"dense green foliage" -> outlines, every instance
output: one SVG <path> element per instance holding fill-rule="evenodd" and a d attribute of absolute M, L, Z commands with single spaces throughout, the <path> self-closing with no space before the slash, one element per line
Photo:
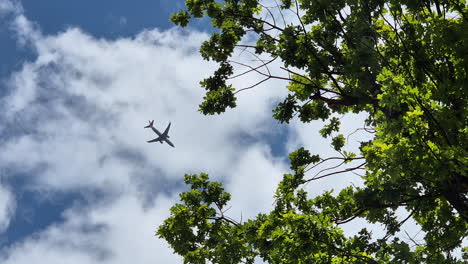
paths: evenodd
<path fill-rule="evenodd" d="M 463 263 L 453 256 L 453 251 L 461 248 L 468 229 L 468 130 L 467 126 L 468 74 L 468 8 L 464 0 L 441 0 L 419 1 L 397 0 L 278 0 L 269 6 L 257 0 L 186 0 L 187 10 L 173 15 L 172 21 L 181 26 L 186 26 L 191 18 L 209 17 L 217 31 L 200 47 L 204 59 L 217 61 L 220 67 L 213 75 L 200 83 L 207 91 L 199 110 L 205 114 L 223 113 L 227 107 L 235 107 L 236 91 L 228 82 L 234 74 L 233 62 L 229 59 L 237 46 L 259 57 L 265 56 L 263 66 L 246 66 L 248 70 L 265 76 L 265 80 L 276 78 L 288 81 L 289 95 L 273 111 L 273 117 L 286 123 L 296 116 L 303 122 L 322 119 L 326 123 L 319 133 L 323 136 L 331 138 L 332 146 L 340 155 L 336 157 L 321 157 L 303 148 L 290 154 L 291 173 L 284 176 L 276 191 L 274 211 L 243 222 L 237 222 L 223 214 L 230 197 L 219 183 L 210 182 L 207 175 L 186 175 L 186 182 L 192 189 L 181 194 L 181 203 L 171 208 L 171 216 L 156 231 L 188 263 L 252 263 L 256 256 L 269 263 Z M 363 172 L 364 187 L 349 186 L 338 193 L 327 192 L 313 198 L 302 188 L 311 181 L 350 171 Z M 340 121 L 336 116 L 351 113 L 367 112 L 368 118 L 361 127 L 373 135 L 372 140 L 362 142 L 359 153 L 346 152 L 346 137 L 340 134 Z M 370 223 L 381 223 L 387 235 L 375 238 L 364 228 L 355 236 L 347 237 L 339 226 L 361 217 Z M 424 241 L 404 240 L 395 236 L 404 222 L 412 218 L 424 232 Z M 332 160 L 342 160 L 342 165 L 329 173 L 310 174 L 318 166 Z M 273 60 L 281 60 L 285 74 L 278 77 L 262 70 Z M 397 217 L 396 211 L 399 207 L 406 209 L 407 217 Z M 283 12 L 294 15 L 292 21 L 282 21 Z M 247 37 L 255 39 L 252 45 L 240 41 Z"/>

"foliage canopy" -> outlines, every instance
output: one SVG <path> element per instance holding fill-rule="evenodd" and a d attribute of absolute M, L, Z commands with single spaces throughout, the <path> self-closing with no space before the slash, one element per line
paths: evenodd
<path fill-rule="evenodd" d="M 260 66 L 244 65 L 248 72 L 258 73 L 268 79 L 284 79 L 290 94 L 273 111 L 273 118 L 286 123 L 296 116 L 303 122 L 322 119 L 326 123 L 319 133 L 324 137 L 330 137 L 339 157 L 321 157 L 303 148 L 290 153 L 291 173 L 284 176 L 277 189 L 274 211 L 243 222 L 237 222 L 223 214 L 231 195 L 224 191 L 220 183 L 210 182 L 206 174 L 186 175 L 185 181 L 192 189 L 181 194 L 181 203 L 171 208 L 171 216 L 158 228 L 157 235 L 167 240 L 172 248 L 184 258 L 185 263 L 253 263 L 255 256 L 271 263 L 463 263 L 451 253 L 461 248 L 468 229 L 468 146 L 467 109 L 468 91 L 468 9 L 465 0 L 432 0 L 428 1 L 386 0 L 279 0 L 266 3 L 256 0 L 186 0 L 187 10 L 174 14 L 171 19 L 177 25 L 186 26 L 192 18 L 209 17 L 217 31 L 200 47 L 202 58 L 219 62 L 219 69 L 200 83 L 207 91 L 199 110 L 204 114 L 222 113 L 229 107 L 236 107 L 236 93 L 243 90 L 233 88 L 229 81 L 234 76 L 234 61 L 230 60 L 235 48 L 242 48 L 263 62 Z M 328 192 L 316 197 L 310 197 L 303 187 L 308 182 L 342 173 L 360 171 L 365 182 L 363 187 L 350 186 L 335 194 Z M 360 153 L 345 152 L 346 138 L 340 132 L 340 120 L 336 116 L 352 112 L 369 114 L 362 128 L 373 135 L 372 139 L 361 143 Z M 359 218 L 384 225 L 386 236 L 376 239 L 365 227 L 355 236 L 347 237 L 339 226 Z M 404 222 L 412 218 L 424 233 L 424 242 L 404 241 L 395 236 Z M 312 169 L 331 160 L 341 160 L 341 166 L 331 172 L 312 177 Z M 282 62 L 285 75 L 272 75 L 268 68 L 275 59 Z M 401 220 L 395 212 L 403 207 L 409 215 Z M 256 41 L 245 45 L 247 37 Z M 286 13 L 294 19 L 285 20 Z M 467 248 L 463 252 L 466 261 Z"/>

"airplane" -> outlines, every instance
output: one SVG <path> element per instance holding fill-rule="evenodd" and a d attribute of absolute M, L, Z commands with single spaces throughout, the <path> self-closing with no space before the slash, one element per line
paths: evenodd
<path fill-rule="evenodd" d="M 164 140 L 164 142 L 165 142 L 172 147 L 175 148 L 175 147 L 172 142 L 168 139 L 169 137 L 168 133 L 171 125 L 170 121 L 169 124 L 163 133 L 161 134 L 153 125 L 154 120 L 150 120 L 152 121 L 149 121 L 149 125 L 144 127 L 145 128 L 151 128 L 158 136 L 158 137 L 152 140 L 146 142 L 150 143 L 159 141 L 162 145 Z"/>

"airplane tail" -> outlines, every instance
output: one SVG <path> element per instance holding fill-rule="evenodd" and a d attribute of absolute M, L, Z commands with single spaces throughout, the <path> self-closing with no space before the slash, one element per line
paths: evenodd
<path fill-rule="evenodd" d="M 149 121 L 149 125 L 148 125 L 143 128 L 149 128 L 153 126 L 153 124 L 154 120 L 150 120 L 152 121 Z"/>

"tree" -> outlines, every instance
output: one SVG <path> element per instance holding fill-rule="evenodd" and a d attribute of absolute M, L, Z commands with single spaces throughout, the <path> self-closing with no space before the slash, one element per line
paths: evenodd
<path fill-rule="evenodd" d="M 158 228 L 157 235 L 166 240 L 174 250 L 184 258 L 185 263 L 253 263 L 255 256 L 271 263 L 464 263 L 452 255 L 454 249 L 460 249 L 468 229 L 468 154 L 467 102 L 468 94 L 468 9 L 465 0 L 437 0 L 423 1 L 395 0 L 278 0 L 276 5 L 268 6 L 257 0 L 186 0 L 187 10 L 174 14 L 171 19 L 177 25 L 186 26 L 192 18 L 209 17 L 216 30 L 200 49 L 203 59 L 219 62 L 219 69 L 210 77 L 200 82 L 207 91 L 199 110 L 204 114 L 220 113 L 235 106 L 237 91 L 228 81 L 243 74 L 234 74 L 234 65 L 239 63 L 230 60 L 234 50 L 240 47 L 263 62 L 258 66 L 242 64 L 248 72 L 256 72 L 268 79 L 284 79 L 290 94 L 273 111 L 273 118 L 287 123 L 297 115 L 303 123 L 321 119 L 326 122 L 319 134 L 331 139 L 332 147 L 340 154 L 336 157 L 321 157 L 303 148 L 290 153 L 291 173 L 284 175 L 276 191 L 274 210 L 243 222 L 234 221 L 223 213 L 230 198 L 219 183 L 209 181 L 207 174 L 186 175 L 185 182 L 192 188 L 180 195 L 182 202 L 171 208 L 171 216 Z M 345 152 L 345 136 L 340 133 L 340 119 L 336 116 L 351 113 L 367 112 L 368 117 L 361 129 L 373 134 L 372 140 L 361 143 L 360 153 Z M 345 172 L 363 172 L 364 187 L 349 186 L 338 193 L 327 192 L 312 198 L 303 188 L 305 183 Z M 385 228 L 386 236 L 375 239 L 365 227 L 355 236 L 347 237 L 339 226 L 361 217 L 370 223 L 381 223 Z M 395 236 L 402 224 L 411 218 L 424 230 L 424 242 L 406 241 Z M 285 75 L 272 75 L 268 68 L 273 60 L 281 60 Z M 324 172 L 312 173 L 317 166 L 340 160 L 340 166 Z M 401 221 L 395 213 L 398 208 L 404 208 L 409 215 Z M 295 21 L 284 21 L 283 12 L 295 13 Z M 247 36 L 257 41 L 248 46 L 242 42 Z M 464 247 L 463 252 L 466 261 L 468 248 Z"/>

